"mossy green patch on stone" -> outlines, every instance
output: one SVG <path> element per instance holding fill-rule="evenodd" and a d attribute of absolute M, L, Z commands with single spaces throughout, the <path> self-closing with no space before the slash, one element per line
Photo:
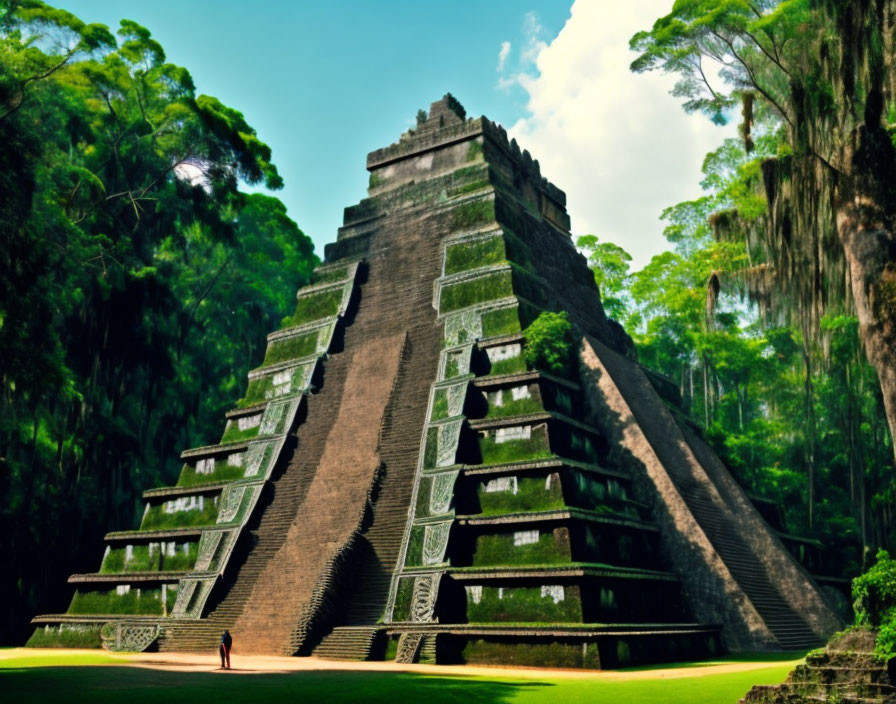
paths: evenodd
<path fill-rule="evenodd" d="M 190 487 L 209 483 L 236 480 L 244 476 L 245 468 L 241 466 L 227 464 L 223 461 L 216 464 L 213 472 L 206 474 L 196 472 L 194 467 L 187 464 L 183 467 L 181 474 L 177 483 L 177 487 Z"/>
<path fill-rule="evenodd" d="M 169 550 L 157 543 L 153 543 L 151 549 L 149 543 L 141 544 L 136 544 L 131 547 L 131 558 L 127 560 L 127 551 L 124 547 L 110 549 L 104 559 L 100 572 L 107 573 L 141 572 L 150 571 L 182 571 L 191 569 L 195 563 L 198 553 L 198 543 L 194 541 L 181 542 L 175 542 L 174 554 L 170 554 Z"/>
<path fill-rule="evenodd" d="M 472 140 L 469 144 L 467 155 L 467 161 L 474 161 L 483 159 L 483 147 L 482 143 L 476 140 Z"/>
<path fill-rule="evenodd" d="M 477 304 L 508 297 L 513 295 L 513 289 L 511 273 L 509 270 L 496 272 L 442 287 L 439 301 L 441 314 L 469 307 Z"/>
<path fill-rule="evenodd" d="M 511 462 L 547 458 L 552 456 L 547 434 L 546 426 L 542 425 L 532 428 L 531 437 L 498 443 L 492 435 L 480 436 L 479 442 L 482 464 L 500 464 Z"/>
<path fill-rule="evenodd" d="M 570 552 L 568 542 L 558 537 L 559 531 L 539 531 L 537 541 L 523 544 L 515 544 L 518 540 L 513 532 L 477 536 L 472 566 L 502 566 L 547 565 L 570 562 Z M 533 529 L 521 528 L 520 533 Z"/>
<path fill-rule="evenodd" d="M 414 578 L 405 578 L 399 580 L 398 585 L 393 613 L 393 621 L 398 622 L 405 622 L 410 620 L 411 608 L 411 603 L 413 596 L 413 592 Z"/>
<path fill-rule="evenodd" d="M 544 589 L 540 586 L 506 588 L 483 586 L 477 604 L 468 594 L 467 605 L 467 621 L 472 622 L 516 622 L 565 623 L 582 621 L 582 606 L 578 587 L 565 587 Z"/>
<path fill-rule="evenodd" d="M 349 265 L 346 265 L 318 272 L 314 272 L 312 275 L 312 284 L 320 284 L 341 281 L 347 279 L 349 275 Z"/>
<path fill-rule="evenodd" d="M 164 504 L 151 505 L 145 514 L 140 527 L 141 530 L 153 530 L 157 529 L 213 525 L 217 519 L 218 509 L 216 502 L 210 497 L 205 497 L 201 508 L 189 510 L 183 510 L 169 513 L 164 510 Z"/>
<path fill-rule="evenodd" d="M 143 615 L 163 615 L 163 607 L 160 587 L 151 589 L 132 587 L 127 593 L 118 594 L 115 589 L 107 590 L 83 591 L 79 590 L 75 593 L 68 611 L 69 614 L 120 614 Z"/>
<path fill-rule="evenodd" d="M 296 308 L 292 316 L 284 320 L 284 326 L 296 326 L 324 318 L 334 316 L 338 313 L 343 297 L 343 287 L 337 287 L 316 293 L 301 296 L 297 302 Z"/>
<path fill-rule="evenodd" d="M 384 182 L 383 178 L 375 172 L 371 172 L 369 175 L 368 188 L 373 189 L 380 185 Z"/>
<path fill-rule="evenodd" d="M 564 668 L 599 667 L 600 661 L 596 644 L 581 645 L 566 642 L 522 643 L 481 639 L 471 639 L 465 645 L 462 652 L 464 662 L 472 664 L 505 664 L 511 662 L 518 666 L 530 666 Z M 605 701 L 645 701 L 637 698 L 628 698 L 627 690 L 623 689 Z M 661 696 L 656 702 L 662 701 L 671 704 L 672 700 Z M 594 699 L 583 692 L 582 696 L 586 699 Z M 595 687 L 589 683 L 592 689 L 599 690 L 603 687 Z M 575 697 L 568 701 L 576 701 Z"/>
<path fill-rule="evenodd" d="M 492 237 L 450 245 L 446 248 L 445 259 L 445 274 L 448 275 L 472 269 L 500 263 L 506 260 L 504 242 L 502 236 L 498 234 Z"/>
<path fill-rule="evenodd" d="M 459 355 L 449 354 L 446 359 L 444 371 L 444 378 L 447 379 L 456 377 L 460 375 L 459 364 L 459 360 L 458 362 Z"/>
<path fill-rule="evenodd" d="M 418 566 L 422 564 L 422 557 L 425 527 L 423 526 L 414 526 L 411 530 L 408 545 L 405 564 L 409 566 Z"/>
<path fill-rule="evenodd" d="M 438 454 L 438 427 L 431 427 L 427 429 L 424 453 L 424 468 L 434 468 L 435 466 Z"/>
<path fill-rule="evenodd" d="M 299 336 L 274 341 L 268 345 L 265 358 L 262 366 L 268 366 L 282 362 L 307 357 L 315 353 L 317 349 L 319 334 L 318 330 L 313 331 Z"/>
<path fill-rule="evenodd" d="M 102 648 L 101 625 L 65 624 L 61 626 L 37 627 L 26 643 L 26 647 L 39 648 Z"/>
<path fill-rule="evenodd" d="M 478 200 L 459 205 L 452 211 L 452 230 L 459 230 L 469 229 L 479 225 L 490 223 L 495 221 L 494 200 Z"/>
<path fill-rule="evenodd" d="M 529 369 L 525 361 L 521 355 L 497 361 L 492 363 L 489 373 L 491 375 L 495 375 L 512 374 L 525 372 Z"/>
<path fill-rule="evenodd" d="M 521 331 L 521 326 L 517 307 L 509 307 L 484 312 L 481 317 L 482 323 L 482 332 L 483 338 L 488 338 L 517 333 Z"/>
<path fill-rule="evenodd" d="M 233 420 L 229 422 L 221 439 L 221 444 L 231 443 L 245 441 L 257 437 L 259 430 L 259 425 L 241 430 L 237 422 Z"/>
<path fill-rule="evenodd" d="M 512 390 L 508 388 L 499 390 L 488 394 L 489 401 L 487 418 L 498 418 L 542 412 L 544 408 L 540 399 L 535 395 L 517 399 L 513 398 Z M 495 402 L 500 398 L 500 404 Z"/>
<path fill-rule="evenodd" d="M 434 392 L 431 415 L 431 421 L 441 420 L 448 417 L 448 391 L 445 389 L 438 389 Z"/>
<path fill-rule="evenodd" d="M 545 476 L 535 477 L 513 477 L 508 490 L 496 491 L 488 491 L 489 482 L 480 485 L 478 491 L 480 510 L 483 515 L 497 515 L 535 511 L 546 511 L 565 508 L 561 484 L 556 476 L 552 476 L 550 483 Z"/>

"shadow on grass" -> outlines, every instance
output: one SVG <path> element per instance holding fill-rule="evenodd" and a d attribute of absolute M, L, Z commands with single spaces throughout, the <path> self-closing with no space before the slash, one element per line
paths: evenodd
<path fill-rule="evenodd" d="M 553 687 L 548 682 L 504 681 L 462 676 L 426 676 L 404 673 L 328 671 L 311 671 L 263 674 L 172 672 L 123 666 L 103 667 L 80 666 L 76 667 L 37 667 L 0 670 L 0 691 L 5 701 L 54 704 L 62 699 L 68 704 L 151 704 L 219 704 L 223 701 L 240 702 L 331 702 L 335 704 L 361 702 L 397 704 L 404 701 L 436 704 L 461 702 L 465 704 L 510 703 L 525 689 Z"/>

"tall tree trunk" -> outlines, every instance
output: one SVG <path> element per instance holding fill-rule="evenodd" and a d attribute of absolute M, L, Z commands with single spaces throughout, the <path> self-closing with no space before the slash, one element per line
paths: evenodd
<path fill-rule="evenodd" d="M 839 236 L 849 269 L 849 281 L 859 324 L 859 334 L 868 360 L 878 373 L 891 439 L 896 438 L 896 233 L 896 154 L 889 136 L 883 129 L 863 127 L 856 132 L 856 147 L 851 157 L 852 175 L 841 183 L 836 215 Z"/>

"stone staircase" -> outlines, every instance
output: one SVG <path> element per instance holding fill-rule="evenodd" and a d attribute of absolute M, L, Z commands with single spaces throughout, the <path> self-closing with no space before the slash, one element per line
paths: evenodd
<path fill-rule="evenodd" d="M 225 627 L 234 635 L 234 652 L 289 654 L 310 650 L 305 624 L 314 617 L 324 591 L 331 590 L 331 558 L 350 543 L 356 566 L 352 570 L 355 588 L 336 625 L 367 627 L 339 630 L 324 639 L 315 655 L 355 659 L 367 658 L 386 603 L 391 577 L 400 549 L 412 488 L 429 390 L 438 363 L 439 337 L 434 330 L 435 314 L 431 306 L 432 282 L 438 274 L 437 238 L 426 234 L 423 227 L 403 226 L 388 229 L 386 246 L 369 258 L 369 279 L 360 287 L 360 300 L 354 322 L 345 329 L 343 349 L 325 360 L 322 390 L 308 398 L 307 418 L 296 431 L 296 448 L 283 474 L 272 483 L 273 493 L 256 526 L 241 541 L 245 560 L 216 590 L 223 595 L 202 620 L 169 622 L 159 643 L 162 650 L 214 651 Z M 355 449 L 358 436 L 376 434 L 375 451 L 363 457 Z M 368 511 L 368 493 L 374 501 L 373 511 Z M 395 238 L 404 238 L 399 253 Z M 396 362 L 389 375 L 390 359 Z"/>
<path fill-rule="evenodd" d="M 349 660 L 363 660 L 367 659 L 379 628 L 375 627 L 362 627 L 340 626 L 333 629 L 330 634 L 324 637 L 320 643 L 314 650 L 314 655 L 326 659 Z"/>
<path fill-rule="evenodd" d="M 859 631 L 853 630 L 835 636 L 824 651 L 809 653 L 804 664 L 797 666 L 789 675 L 785 683 L 777 686 L 756 686 L 741 700 L 741 704 L 797 704 L 829 702 L 833 704 L 893 704 L 896 700 L 896 688 L 893 677 L 896 672 L 896 659 L 889 664 L 874 654 L 874 633 L 870 631 Z"/>
<path fill-rule="evenodd" d="M 791 608 L 769 578 L 767 571 L 733 525 L 730 512 L 722 512 L 710 497 L 707 488 L 691 479 L 678 479 L 677 486 L 693 515 L 735 579 L 750 599 L 783 650 L 803 650 L 820 646 L 822 642 L 812 631 L 801 616 Z"/>

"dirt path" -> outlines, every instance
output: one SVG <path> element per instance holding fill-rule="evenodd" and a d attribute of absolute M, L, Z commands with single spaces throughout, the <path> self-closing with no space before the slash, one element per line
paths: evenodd
<path fill-rule="evenodd" d="M 232 660 L 234 669 L 227 671 L 220 670 L 218 656 L 189 653 L 162 653 L 108 654 L 117 661 L 96 666 L 128 666 L 179 672 L 212 672 L 224 675 L 268 674 L 320 670 L 338 671 L 395 672 L 449 676 L 470 676 L 503 677 L 518 679 L 591 679 L 607 681 L 619 681 L 684 678 L 749 671 L 778 666 L 796 666 L 802 659 L 787 661 L 775 660 L 748 662 L 721 662 L 696 665 L 633 671 L 592 671 L 539 668 L 516 668 L 450 665 L 410 665 L 391 662 L 362 662 L 326 660 L 313 657 L 241 656 L 235 649 Z M 48 665 L 55 659 L 63 659 L 69 656 L 106 654 L 104 651 L 86 650 L 17 648 L 0 651 L 0 660 L 47 657 Z"/>

